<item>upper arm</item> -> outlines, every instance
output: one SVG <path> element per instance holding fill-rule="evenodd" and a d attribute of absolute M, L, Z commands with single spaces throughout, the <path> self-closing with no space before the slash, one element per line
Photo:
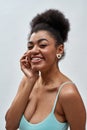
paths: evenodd
<path fill-rule="evenodd" d="M 26 77 L 23 77 L 19 85 L 17 93 L 11 105 L 14 103 L 22 89 L 23 89 L 24 86 L 26 81 Z M 7 116 L 10 108 L 9 108 L 7 112 L 6 111 L 5 120 Z"/>
<path fill-rule="evenodd" d="M 6 113 L 5 117 L 6 123 L 6 129 L 14 129 L 18 128 L 19 122 L 19 120 L 21 116 L 20 116 L 22 112 L 21 113 L 20 111 L 24 111 L 21 109 L 23 108 L 18 106 L 21 104 L 23 103 L 21 103 L 19 104 L 21 97 L 20 98 L 19 94 L 20 96 L 23 89 L 24 85 L 25 87 L 26 77 L 23 77 L 21 81 L 16 95 L 10 107 Z M 17 112 L 19 111 L 20 112 L 20 113 Z M 14 121 L 14 125 L 13 123 Z"/>
<path fill-rule="evenodd" d="M 18 88 L 17 94 L 22 90 L 24 86 L 26 81 L 26 77 L 24 76 L 21 81 Z"/>
<path fill-rule="evenodd" d="M 65 116 L 70 126 L 70 129 L 73 130 L 85 130 L 86 114 L 85 108 L 81 97 L 78 91 L 75 86 L 76 85 L 66 85 L 68 86 L 64 87 L 62 91 L 61 90 L 60 98 L 61 96 L 60 101 L 65 114 Z"/>

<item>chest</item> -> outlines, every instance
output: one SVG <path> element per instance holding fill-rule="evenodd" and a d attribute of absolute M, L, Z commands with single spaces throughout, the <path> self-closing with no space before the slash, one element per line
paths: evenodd
<path fill-rule="evenodd" d="M 29 122 L 36 123 L 41 122 L 43 120 L 51 113 L 54 106 L 57 94 L 57 90 L 52 91 L 38 90 L 34 90 L 30 96 L 29 99 L 29 101 L 24 114 L 26 118 Z M 60 118 L 63 116 L 60 116 L 62 112 L 61 107 L 60 109 L 60 104 L 56 105 L 59 106 L 55 109 L 55 113 L 56 117 Z"/>

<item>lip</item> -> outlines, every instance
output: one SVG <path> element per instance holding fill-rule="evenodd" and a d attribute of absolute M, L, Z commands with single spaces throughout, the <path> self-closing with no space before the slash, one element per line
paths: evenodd
<path fill-rule="evenodd" d="M 43 60 L 43 57 L 31 57 L 31 62 L 33 63 L 37 63 Z"/>

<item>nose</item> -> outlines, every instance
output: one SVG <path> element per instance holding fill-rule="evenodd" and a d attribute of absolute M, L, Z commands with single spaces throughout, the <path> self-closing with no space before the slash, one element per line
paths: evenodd
<path fill-rule="evenodd" d="M 38 46 L 36 45 L 34 45 L 32 49 L 28 51 L 32 54 L 38 54 L 39 52 L 40 51 Z"/>

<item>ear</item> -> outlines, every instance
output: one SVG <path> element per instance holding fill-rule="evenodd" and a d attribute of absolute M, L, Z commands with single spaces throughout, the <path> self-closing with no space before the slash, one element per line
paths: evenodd
<path fill-rule="evenodd" d="M 63 54 L 64 50 L 64 46 L 65 45 L 61 44 L 57 47 L 57 52 L 55 53 L 59 54 Z"/>

